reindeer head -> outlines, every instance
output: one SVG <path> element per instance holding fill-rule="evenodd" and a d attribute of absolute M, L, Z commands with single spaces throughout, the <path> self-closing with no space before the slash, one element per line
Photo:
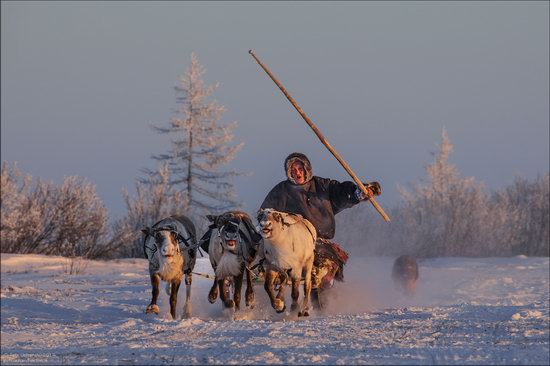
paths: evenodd
<path fill-rule="evenodd" d="M 157 250 L 156 252 L 160 261 L 169 263 L 173 262 L 175 257 L 180 255 L 180 248 L 178 242 L 178 234 L 176 231 L 169 228 L 159 227 L 161 228 L 151 228 L 147 227 L 141 230 L 144 234 L 153 237 L 155 245 Z"/>
<path fill-rule="evenodd" d="M 240 228 L 241 220 L 240 216 L 232 213 L 233 212 L 229 212 L 218 216 L 211 215 L 207 215 L 207 218 L 212 222 L 213 222 L 218 230 L 218 234 L 221 240 L 222 245 L 224 249 L 234 253 L 238 253 L 238 246 L 241 240 L 239 229 Z"/>
<path fill-rule="evenodd" d="M 312 234 L 315 241 L 316 237 L 315 229 L 311 223 L 298 214 L 277 211 L 271 208 L 264 209 L 260 209 L 257 215 L 258 225 L 255 229 L 261 234 L 263 238 L 267 239 L 275 237 L 279 233 L 286 228 L 297 223 L 302 222 L 306 225 Z"/>
<path fill-rule="evenodd" d="M 273 215 L 273 209 L 260 209 L 257 214 L 257 218 L 258 224 L 256 230 L 260 233 L 263 238 L 270 238 L 273 228 L 273 223 L 271 219 Z"/>
<path fill-rule="evenodd" d="M 271 208 L 267 208 L 265 209 L 259 209 L 257 216 L 258 224 L 257 231 L 261 234 L 263 238 L 268 239 L 274 236 L 278 229 L 283 227 L 289 224 L 284 221 L 287 214 L 275 210 Z"/>

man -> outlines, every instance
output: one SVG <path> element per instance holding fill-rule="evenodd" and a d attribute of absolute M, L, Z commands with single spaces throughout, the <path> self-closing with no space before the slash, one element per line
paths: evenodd
<path fill-rule="evenodd" d="M 364 195 L 357 185 L 351 181 L 339 182 L 335 180 L 313 176 L 311 164 L 308 158 L 303 153 L 291 153 L 285 160 L 284 165 L 287 178 L 275 186 L 268 194 L 262 203 L 261 208 L 272 208 L 278 211 L 289 212 L 299 214 L 309 220 L 316 228 L 318 239 L 316 245 L 314 283 L 313 287 L 322 289 L 331 286 L 333 277 L 338 280 L 343 280 L 343 266 L 348 258 L 348 254 L 335 243 L 330 241 L 335 235 L 335 215 L 344 209 L 349 208 L 361 202 L 381 193 L 380 183 L 374 182 L 365 184 L 369 196 Z M 338 268 L 331 268 L 335 263 Z"/>

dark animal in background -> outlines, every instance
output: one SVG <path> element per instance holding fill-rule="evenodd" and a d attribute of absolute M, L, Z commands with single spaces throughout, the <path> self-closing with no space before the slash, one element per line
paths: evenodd
<path fill-rule="evenodd" d="M 191 293 L 192 273 L 196 260 L 196 233 L 194 224 L 185 216 L 170 216 L 156 223 L 151 227 L 146 227 L 142 229 L 144 236 L 144 253 L 149 262 L 149 270 L 152 289 L 152 299 L 146 310 L 146 314 L 153 313 L 158 314 L 159 310 L 157 302 L 161 280 L 167 282 L 166 291 L 170 298 L 170 314 L 174 320 L 176 316 L 176 308 L 178 291 L 184 274 L 186 287 L 186 299 L 184 310 L 185 317 L 191 317 L 192 308 L 191 303 Z"/>
<path fill-rule="evenodd" d="M 255 296 L 252 281 L 252 274 L 249 268 L 256 255 L 259 243 L 262 239 L 261 235 L 257 233 L 248 214 L 241 211 L 229 211 L 219 215 L 206 215 L 212 223 L 208 231 L 201 239 L 201 248 L 208 252 L 210 261 L 215 273 L 215 279 L 208 295 L 209 303 L 215 303 L 218 296 L 218 292 L 225 308 L 231 308 L 240 309 L 241 292 L 243 279 L 246 271 L 246 282 L 245 303 L 247 307 L 253 308 L 255 304 Z M 233 299 L 230 299 L 230 288 L 233 284 Z"/>
<path fill-rule="evenodd" d="M 409 295 L 413 295 L 416 290 L 416 284 L 419 277 L 418 265 L 416 260 L 413 256 L 407 255 L 400 255 L 394 262 L 392 272 L 392 278 L 395 286 L 406 294 Z"/>

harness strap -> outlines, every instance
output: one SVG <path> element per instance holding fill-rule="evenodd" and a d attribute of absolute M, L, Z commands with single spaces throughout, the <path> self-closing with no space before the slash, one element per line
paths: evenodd
<path fill-rule="evenodd" d="M 313 239 L 316 239 L 316 233 L 312 232 L 310 227 L 302 220 L 301 222 L 302 222 L 309 232 Z"/>
<path fill-rule="evenodd" d="M 152 248 L 148 247 L 146 244 L 148 239 L 150 235 L 146 234 L 148 235 L 145 235 L 143 243 L 143 247 L 144 257 L 147 259 L 149 259 L 147 255 L 147 249 L 150 249 L 151 252 L 154 253 L 157 251 L 156 246 L 155 246 Z"/>
<path fill-rule="evenodd" d="M 186 247 L 186 251 L 191 251 L 195 249 L 201 245 L 198 243 L 194 245 L 190 244 L 189 241 L 194 241 L 194 237 L 191 233 L 188 238 L 183 237 L 173 226 L 169 225 L 169 226 L 162 227 L 153 229 L 153 232 L 162 231 L 168 231 L 176 234 L 176 239 L 178 243 L 177 248 L 178 251 L 181 251 L 179 243 L 183 243 Z M 148 259 L 146 251 L 148 249 L 154 254 L 157 250 L 156 246 L 150 247 L 146 245 L 149 237 L 154 235 L 147 234 L 144 238 L 143 245 L 144 255 L 146 259 Z"/>
<path fill-rule="evenodd" d="M 197 249 L 201 256 L 201 257 L 205 257 L 204 256 L 203 252 L 200 246 L 197 248 Z"/>
<path fill-rule="evenodd" d="M 253 268 L 249 268 L 249 267 L 245 265 L 245 267 L 248 272 L 248 273 L 252 275 L 253 279 L 254 280 L 258 278 L 260 277 L 254 273 L 253 270 L 253 269 L 257 267 L 259 265 L 255 265 Z"/>
<path fill-rule="evenodd" d="M 210 275 L 210 274 L 198 272 L 191 272 L 194 274 L 210 279 L 215 279 L 215 276 Z"/>
<path fill-rule="evenodd" d="M 259 262 L 250 268 L 247 267 L 248 270 L 253 271 L 255 268 L 260 267 L 260 270 L 266 271 L 264 270 L 263 269 L 263 264 L 265 260 L 265 258 L 262 258 Z"/>

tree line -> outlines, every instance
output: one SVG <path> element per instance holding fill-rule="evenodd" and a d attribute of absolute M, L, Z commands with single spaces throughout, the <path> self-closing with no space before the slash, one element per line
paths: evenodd
<path fill-rule="evenodd" d="M 241 203 L 237 200 L 231 178 L 245 173 L 221 170 L 222 166 L 231 160 L 244 144 L 233 144 L 233 132 L 236 122 L 221 124 L 220 120 L 225 108 L 217 102 L 207 100 L 218 85 L 206 86 L 201 77 L 206 72 L 192 53 L 191 64 L 175 87 L 177 111 L 167 126 L 153 126 L 154 131 L 171 136 L 170 151 L 151 156 L 158 163 L 155 169 L 142 169 L 143 176 L 136 179 L 134 196 L 124 189 L 123 194 L 127 214 L 113 223 L 108 223 L 108 212 L 99 198 L 92 183 L 80 177 L 66 177 L 60 185 L 38 179 L 34 184 L 31 176 L 20 172 L 16 163 L 3 162 L 1 172 L 1 208 L 0 227 L 1 251 L 5 253 L 30 253 L 92 258 L 143 257 L 141 228 L 172 214 L 186 214 L 196 223 L 198 234 L 206 230 L 206 214 L 217 214 L 240 207 Z M 441 144 L 433 162 L 426 167 L 428 181 L 400 189 L 402 201 L 389 209 L 391 223 L 384 223 L 370 205 L 362 204 L 337 215 L 337 240 L 353 252 L 372 255 L 390 255 L 411 254 L 421 257 L 446 256 L 505 256 L 521 254 L 533 256 L 549 256 L 550 226 L 549 175 L 540 176 L 533 180 L 518 177 L 510 186 L 490 194 L 473 178 L 460 178 L 458 169 L 447 160 L 453 148 L 444 129 Z"/>
<path fill-rule="evenodd" d="M 511 185 L 492 193 L 488 193 L 481 182 L 477 182 L 473 177 L 461 178 L 458 169 L 447 160 L 453 148 L 445 129 L 433 162 L 425 167 L 427 179 L 424 183 L 413 183 L 408 188 L 400 187 L 401 201 L 389 210 L 392 221 L 386 224 L 369 205 L 359 205 L 343 212 L 337 216 L 337 240 L 350 245 L 353 252 L 362 254 L 395 256 L 407 254 L 423 257 L 452 256 L 511 256 L 516 255 L 549 256 L 550 238 L 550 184 L 548 172 L 531 180 L 517 176 Z"/>

